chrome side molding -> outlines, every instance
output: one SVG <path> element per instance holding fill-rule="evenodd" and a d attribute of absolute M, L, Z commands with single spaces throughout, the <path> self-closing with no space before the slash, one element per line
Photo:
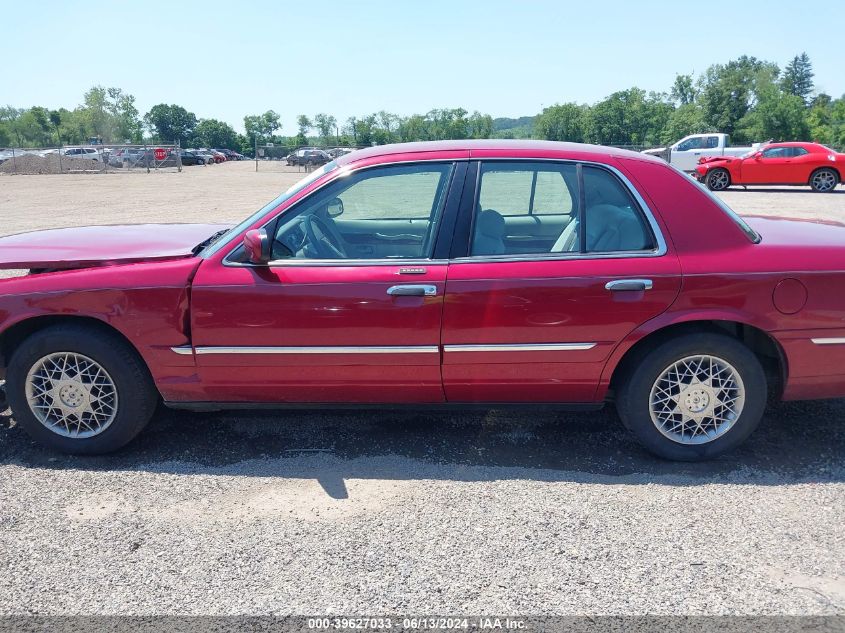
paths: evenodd
<path fill-rule="evenodd" d="M 594 342 L 581 342 L 579 343 L 555 343 L 533 344 L 478 344 L 464 345 L 460 344 L 452 345 L 444 345 L 444 352 L 524 352 L 547 351 L 582 351 L 592 349 L 598 344 Z"/>
<path fill-rule="evenodd" d="M 197 355 L 226 354 L 394 354 L 417 353 L 439 353 L 439 346 L 332 346 L 306 347 L 246 346 L 200 346 L 195 349 Z"/>
<path fill-rule="evenodd" d="M 845 337 L 839 337 L 837 338 L 812 338 L 811 340 L 813 344 L 820 345 L 845 345 Z"/>
<path fill-rule="evenodd" d="M 170 347 L 172 352 L 181 355 L 190 355 L 194 353 L 200 355 L 229 354 L 233 355 L 246 354 L 396 354 L 419 353 L 440 353 L 440 347 L 435 345 L 427 346 L 294 346 L 287 347 L 271 346 L 200 346 L 194 349 L 189 346 Z M 580 342 L 575 343 L 509 344 L 460 344 L 443 346 L 443 352 L 526 352 L 549 351 L 583 351 L 592 349 L 598 344 L 594 342 Z"/>

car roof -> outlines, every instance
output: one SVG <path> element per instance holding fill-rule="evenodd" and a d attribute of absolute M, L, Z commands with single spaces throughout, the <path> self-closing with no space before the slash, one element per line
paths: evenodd
<path fill-rule="evenodd" d="M 813 147 L 817 148 L 821 147 L 818 143 L 810 142 L 796 142 L 774 142 L 766 144 L 765 148 L 782 147 Z"/>
<path fill-rule="evenodd" d="M 410 154 L 415 153 L 468 151 L 472 157 L 473 151 L 499 151 L 505 154 L 512 151 L 524 156 L 526 152 L 535 152 L 539 155 L 551 152 L 563 154 L 595 154 L 595 158 L 634 158 L 647 161 L 664 162 L 660 158 L 628 150 L 605 146 L 578 143 L 534 140 L 490 139 L 481 140 L 457 140 L 414 142 L 382 145 L 356 150 L 339 158 L 337 163 L 345 164 L 363 159 L 378 157 L 385 157 L 395 154 Z"/>

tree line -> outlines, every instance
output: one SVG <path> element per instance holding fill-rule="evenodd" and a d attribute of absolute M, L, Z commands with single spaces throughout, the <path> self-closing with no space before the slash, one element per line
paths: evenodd
<path fill-rule="evenodd" d="M 648 92 L 636 87 L 616 92 L 592 105 L 570 102 L 552 105 L 533 117 L 492 119 L 491 115 L 459 108 L 435 109 L 423 114 L 404 116 L 382 111 L 340 122 L 328 112 L 298 116 L 295 133 L 283 136 L 280 114 L 272 110 L 243 117 L 245 134 L 237 132 L 230 124 L 216 119 L 200 118 L 180 105 L 159 103 L 142 116 L 135 105 L 135 97 L 119 88 L 96 86 L 85 92 L 82 103 L 72 110 L 36 106 L 26 109 L 9 106 L 0 108 L 0 146 L 32 147 L 84 143 L 94 138 L 106 143 L 177 142 L 184 147 L 230 148 L 249 154 L 257 143 L 293 148 L 311 144 L 361 146 L 394 142 L 479 138 L 534 138 L 615 145 L 653 146 L 672 142 L 688 134 L 713 131 L 729 133 L 737 144 L 767 140 L 813 140 L 840 148 L 845 146 L 845 96 L 836 99 L 815 91 L 812 64 L 805 52 L 794 57 L 782 71 L 775 63 L 744 56 L 723 64 L 714 64 L 697 77 L 679 74 L 668 92 Z"/>
<path fill-rule="evenodd" d="M 711 66 L 697 78 L 687 74 L 678 75 L 668 93 L 647 92 L 636 87 L 616 92 L 594 105 L 571 103 L 557 104 L 544 109 L 534 122 L 533 133 L 540 138 L 612 145 L 660 145 L 672 142 L 692 133 L 719 132 L 730 134 L 736 144 L 766 141 L 811 140 L 838 147 L 845 147 L 845 96 L 835 100 L 827 94 L 815 92 L 812 65 L 806 52 L 793 57 L 782 72 L 776 64 L 747 56 Z"/>

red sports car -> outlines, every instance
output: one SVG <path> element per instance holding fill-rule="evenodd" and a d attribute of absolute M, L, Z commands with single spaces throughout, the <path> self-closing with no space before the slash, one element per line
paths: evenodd
<path fill-rule="evenodd" d="M 48 447 L 74 453 L 100 453 L 124 446 L 144 427 L 159 403 L 183 409 L 388 405 L 413 407 L 537 405 L 595 409 L 613 400 L 622 420 L 648 450 L 666 458 L 701 460 L 734 448 L 755 430 L 769 397 L 791 400 L 845 396 L 845 293 L 830 290 L 845 287 L 845 226 L 773 219 L 742 220 L 704 188 L 657 158 L 605 147 L 530 141 L 458 141 L 372 147 L 326 164 L 234 228 L 215 225 L 108 226 L 40 231 L 0 238 L 0 267 L 30 269 L 29 275 L 0 280 L 0 345 L 9 401 L 18 424 Z"/>
<path fill-rule="evenodd" d="M 733 185 L 786 185 L 809 186 L 816 192 L 831 192 L 842 179 L 845 169 L 845 155 L 817 143 L 785 142 L 770 144 L 739 157 L 723 156 L 701 158 L 695 170 L 697 178 L 714 191 L 724 190 Z"/>

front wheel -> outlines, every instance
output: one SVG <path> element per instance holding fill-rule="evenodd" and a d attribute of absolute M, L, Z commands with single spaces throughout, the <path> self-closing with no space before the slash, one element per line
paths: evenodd
<path fill-rule="evenodd" d="M 767 386 L 765 374 L 757 357 L 739 341 L 725 335 L 701 333 L 668 340 L 638 359 L 623 376 L 617 399 L 617 409 L 624 424 L 650 452 L 667 459 L 686 461 L 706 460 L 734 449 L 746 439 L 759 424 L 766 404 Z"/>
<path fill-rule="evenodd" d="M 813 191 L 822 193 L 831 192 L 834 190 L 838 182 L 838 174 L 833 169 L 827 168 L 823 168 L 815 171 L 811 176 L 810 181 L 810 185 Z"/>
<path fill-rule="evenodd" d="M 117 450 L 132 440 L 148 422 L 156 407 L 158 395 L 146 366 L 136 352 L 118 335 L 79 325 L 58 325 L 39 331 L 25 339 L 11 356 L 7 371 L 7 394 L 14 418 L 29 435 L 49 448 L 70 454 L 102 454 Z"/>
<path fill-rule="evenodd" d="M 730 186 L 730 175 L 726 169 L 714 169 L 707 174 L 706 183 L 709 189 L 713 191 L 722 191 L 726 189 Z"/>

